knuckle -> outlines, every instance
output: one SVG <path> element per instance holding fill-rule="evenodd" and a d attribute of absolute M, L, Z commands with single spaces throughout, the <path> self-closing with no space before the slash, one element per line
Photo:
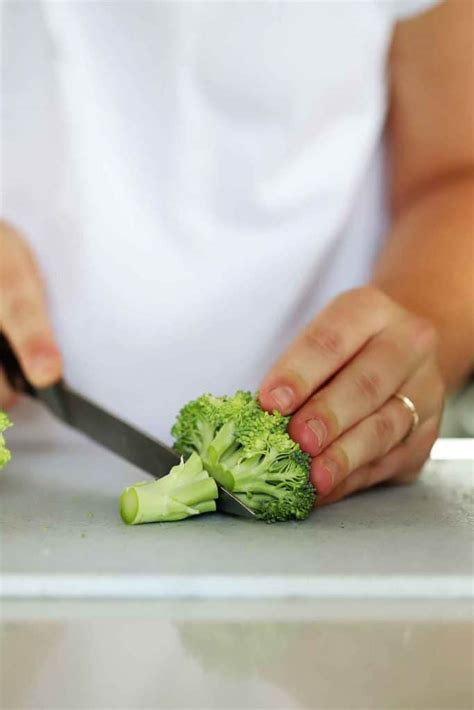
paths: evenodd
<path fill-rule="evenodd" d="M 304 341 L 310 349 L 317 351 L 317 353 L 333 359 L 341 357 L 344 352 L 344 343 L 342 335 L 338 330 L 331 328 L 308 328 L 303 334 Z"/>
<path fill-rule="evenodd" d="M 336 478 L 338 482 L 345 479 L 352 469 L 351 463 L 348 455 L 344 449 L 339 445 L 335 444 L 331 446 L 329 452 L 324 456 L 333 462 L 334 470 L 337 471 Z"/>
<path fill-rule="evenodd" d="M 0 287 L 5 295 L 9 296 L 17 290 L 24 279 L 24 272 L 20 264 L 8 262 L 3 264 L 0 270 Z"/>
<path fill-rule="evenodd" d="M 358 373 L 354 380 L 354 384 L 358 395 L 363 397 L 369 404 L 373 404 L 379 401 L 381 394 L 382 383 L 380 375 L 373 371 L 366 371 Z"/>
<path fill-rule="evenodd" d="M 395 423 L 391 416 L 386 412 L 379 412 L 374 415 L 373 422 L 374 433 L 377 441 L 381 449 L 385 452 L 392 447 L 396 439 L 396 428 Z"/>
<path fill-rule="evenodd" d="M 372 285 L 363 286 L 351 289 L 341 294 L 334 299 L 331 304 L 334 310 L 336 310 L 342 320 L 347 324 L 353 326 L 355 321 L 360 320 L 364 320 L 369 313 L 371 318 L 382 326 L 387 320 L 389 314 L 400 311 L 400 307 L 393 301 L 382 291 Z"/>
<path fill-rule="evenodd" d="M 362 301 L 366 301 L 371 303 L 375 299 L 379 300 L 383 298 L 383 295 L 381 291 L 375 287 L 371 285 L 366 285 L 355 289 L 356 293 L 361 300 Z"/>
<path fill-rule="evenodd" d="M 18 295 L 13 297 L 9 302 L 7 308 L 8 318 L 16 322 L 20 326 L 25 323 L 37 320 L 39 315 L 37 305 L 33 300 L 22 295 Z"/>
<path fill-rule="evenodd" d="M 354 288 L 347 292 L 347 293 L 353 301 L 357 302 L 360 307 L 371 308 L 375 305 L 384 304 L 388 299 L 382 291 L 371 285 L 365 285 L 365 286 Z"/>
<path fill-rule="evenodd" d="M 414 344 L 421 352 L 428 352 L 437 349 L 439 338 L 437 329 L 430 320 L 422 317 L 415 317 L 413 321 L 413 336 Z"/>

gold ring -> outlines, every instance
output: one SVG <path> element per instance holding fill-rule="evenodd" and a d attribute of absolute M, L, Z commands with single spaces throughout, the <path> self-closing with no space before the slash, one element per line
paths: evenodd
<path fill-rule="evenodd" d="M 394 395 L 412 415 L 412 423 L 408 432 L 403 438 L 401 442 L 402 443 L 406 442 L 415 431 L 418 428 L 420 420 L 419 415 L 413 402 L 410 398 L 402 394 L 398 393 Z"/>

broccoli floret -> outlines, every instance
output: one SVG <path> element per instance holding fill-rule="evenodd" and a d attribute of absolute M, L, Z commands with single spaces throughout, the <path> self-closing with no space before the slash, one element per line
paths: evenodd
<path fill-rule="evenodd" d="M 216 397 L 206 394 L 185 405 L 181 411 L 172 429 L 176 449 L 185 457 L 195 452 L 201 457 L 204 467 L 215 480 L 233 493 L 255 512 L 258 518 L 271 522 L 307 518 L 313 506 L 315 493 L 309 481 L 309 469 L 310 459 L 290 437 L 286 430 L 290 419 L 275 411 L 273 415 L 261 409 L 256 398 L 252 393 L 239 391 L 232 397 Z"/>
<path fill-rule="evenodd" d="M 202 513 L 215 511 L 218 494 L 218 489 L 215 482 L 203 468 L 202 462 L 197 454 L 192 454 L 188 460 L 173 467 L 167 475 L 155 481 L 149 482 L 141 482 L 125 489 L 120 497 L 120 511 L 123 521 L 132 525 L 151 522 L 177 521 Z"/>
<path fill-rule="evenodd" d="M 0 411 L 0 470 L 4 467 L 10 459 L 11 455 L 10 451 L 6 448 L 6 444 L 5 439 L 2 432 L 13 425 L 8 417 L 4 412 Z"/>

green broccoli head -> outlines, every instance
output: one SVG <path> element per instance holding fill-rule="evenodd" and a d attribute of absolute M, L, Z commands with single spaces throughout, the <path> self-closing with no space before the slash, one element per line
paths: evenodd
<path fill-rule="evenodd" d="M 2 432 L 13 425 L 8 417 L 4 412 L 0 411 L 0 470 L 4 467 L 10 459 L 11 457 L 10 451 L 6 448 L 6 444 L 5 439 Z"/>
<path fill-rule="evenodd" d="M 271 414 L 261 409 L 254 393 L 238 391 L 233 397 L 216 397 L 206 394 L 189 403 L 182 409 L 172 430 L 176 449 L 186 457 L 195 451 L 201 457 L 204 467 L 215 480 L 239 497 L 260 518 L 269 522 L 292 519 L 305 519 L 313 507 L 315 493 L 309 481 L 309 469 L 310 459 L 291 438 L 287 431 L 289 417 L 285 417 L 276 411 Z"/>

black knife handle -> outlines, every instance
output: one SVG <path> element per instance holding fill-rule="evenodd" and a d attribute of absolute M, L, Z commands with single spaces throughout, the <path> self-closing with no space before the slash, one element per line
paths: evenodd
<path fill-rule="evenodd" d="M 16 392 L 32 396 L 36 396 L 36 392 L 25 376 L 14 352 L 5 336 L 0 332 L 0 365 L 3 370 L 10 385 Z"/>

